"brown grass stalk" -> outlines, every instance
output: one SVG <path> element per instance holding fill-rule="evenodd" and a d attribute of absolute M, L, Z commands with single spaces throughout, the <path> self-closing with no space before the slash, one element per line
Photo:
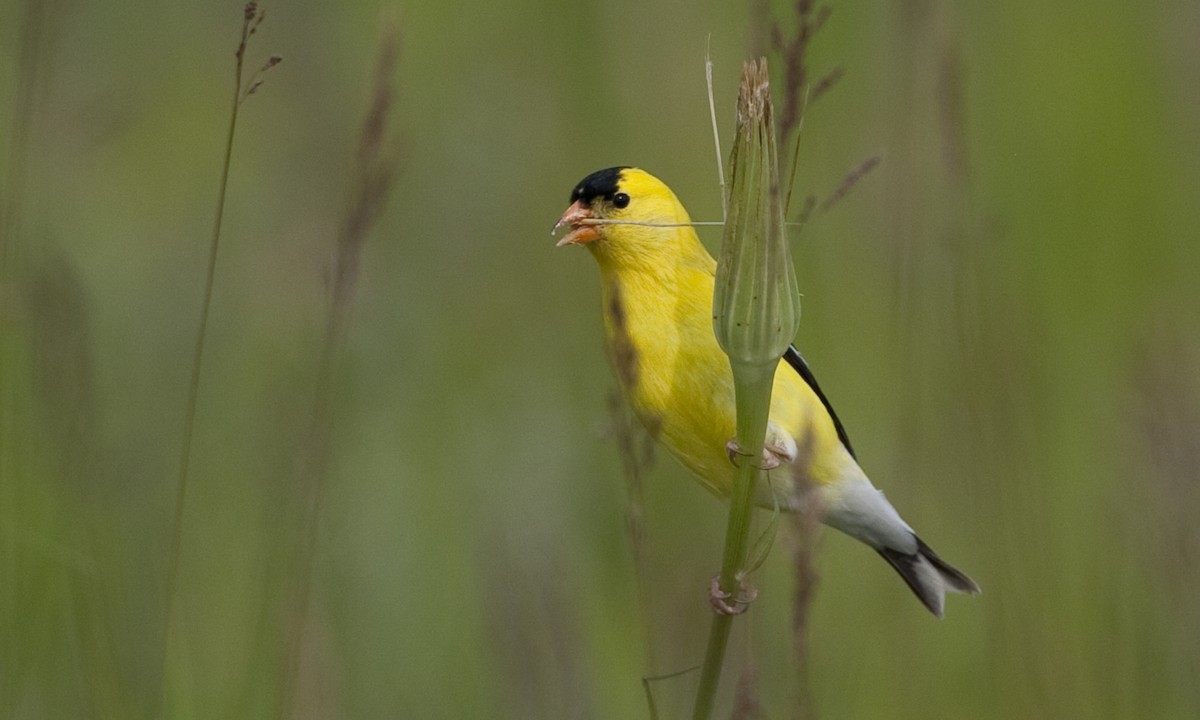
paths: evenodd
<path fill-rule="evenodd" d="M 757 668 L 753 660 L 748 658 L 743 666 L 736 685 L 732 709 L 729 716 L 730 720 L 760 720 L 767 717 L 765 710 L 758 699 L 759 692 L 758 687 L 759 681 Z"/>
<path fill-rule="evenodd" d="M 793 32 L 786 37 L 780 21 L 774 21 L 771 28 L 772 46 L 782 57 L 784 66 L 783 97 L 781 104 L 780 143 L 785 146 L 791 136 L 792 150 L 786 177 L 788 185 L 784 201 L 784 214 L 789 213 L 800 161 L 800 146 L 805 115 L 811 104 L 828 93 L 844 76 L 843 68 L 836 68 L 814 79 L 809 60 L 813 39 L 831 16 L 832 8 L 810 0 L 794 0 L 792 6 Z M 797 694 L 793 716 L 807 720 L 817 717 L 808 684 L 809 647 L 808 642 L 809 613 L 817 584 L 815 549 L 819 528 L 819 511 L 806 478 L 796 478 L 796 493 L 809 496 L 795 504 L 803 509 L 790 514 L 791 530 L 789 534 L 794 571 L 792 638 L 797 667 Z M 878 162 L 873 158 L 849 174 L 820 209 L 825 211 L 841 198 Z M 816 196 L 809 194 L 804 198 L 794 235 L 802 230 L 817 206 Z"/>
<path fill-rule="evenodd" d="M 815 558 L 820 529 L 820 508 L 811 481 L 806 478 L 798 478 L 796 492 L 802 498 L 795 504 L 801 509 L 790 514 L 791 526 L 790 541 L 794 572 L 794 585 L 792 611 L 792 642 L 797 671 L 797 691 L 793 717 L 799 720 L 812 720 L 818 716 L 809 684 L 810 673 L 809 628 L 810 611 L 819 578 Z"/>
<path fill-rule="evenodd" d="M 648 617 L 650 602 L 645 553 L 646 536 L 643 492 L 644 478 L 654 462 L 654 436 L 641 431 L 628 405 L 618 391 L 614 390 L 610 397 L 609 409 L 612 420 L 612 433 L 621 458 L 627 496 L 625 527 L 635 570 L 635 579 L 639 595 L 639 605 L 643 618 Z M 648 668 L 652 665 L 653 654 L 650 642 L 647 637 L 646 659 Z"/>
<path fill-rule="evenodd" d="M 837 83 L 844 74 L 840 67 L 812 82 L 808 59 L 812 40 L 827 21 L 832 11 L 828 5 L 817 5 L 811 0 L 796 0 L 793 4 L 794 28 L 790 34 L 785 34 L 782 23 L 777 20 L 768 20 L 772 48 L 780 55 L 784 65 L 783 88 L 779 128 L 779 141 L 781 146 L 787 146 L 788 138 L 792 136 L 792 152 L 786 175 L 788 186 L 783 205 L 784 215 L 789 214 L 799 161 L 800 144 L 805 114 L 810 104 L 823 95 Z"/>
<path fill-rule="evenodd" d="M 609 408 L 612 425 L 611 433 L 620 455 L 626 490 L 625 530 L 633 565 L 639 615 L 648 629 L 651 617 L 652 597 L 650 589 L 650 574 L 646 559 L 646 534 L 643 489 L 645 476 L 654 463 L 654 434 L 642 432 L 630 408 L 618 390 L 614 389 L 610 396 Z M 649 678 L 655 666 L 654 636 L 647 630 L 643 638 L 643 660 L 645 671 L 643 683 L 651 718 L 658 718 Z M 631 373 L 634 366 L 632 356 L 612 357 L 618 373 Z"/>
<path fill-rule="evenodd" d="M 618 390 L 613 390 L 609 404 L 612 436 L 617 446 L 622 463 L 622 472 L 626 489 L 626 534 L 634 567 L 640 617 L 648 620 L 651 606 L 648 569 L 645 558 L 645 529 L 643 491 L 644 478 L 653 463 L 656 429 L 652 428 L 646 433 L 641 432 L 632 411 Z M 610 288 L 610 300 L 606 311 L 614 330 L 614 336 L 609 355 L 615 373 L 625 387 L 636 387 L 638 380 L 638 361 L 636 347 L 628 335 L 625 310 L 619 285 L 614 283 Z M 645 638 L 644 659 L 647 674 L 653 669 L 654 659 L 652 638 L 648 633 Z M 654 715 L 653 698 L 649 697 L 651 714 Z"/>
<path fill-rule="evenodd" d="M 863 178 L 878 166 L 881 159 L 877 156 L 872 156 L 864 161 L 847 173 L 837 187 L 820 205 L 821 212 L 826 212 L 833 208 L 837 203 L 844 199 Z"/>
<path fill-rule="evenodd" d="M 1200 535 L 1195 528 L 1195 511 L 1200 505 L 1200 485 L 1196 481 L 1196 470 L 1200 465 L 1200 447 L 1195 436 L 1200 420 L 1200 348 L 1189 329 L 1194 327 L 1197 313 L 1179 308 L 1194 308 L 1194 293 L 1164 292 L 1163 309 L 1155 313 L 1129 367 L 1132 402 L 1130 417 L 1137 449 L 1128 476 L 1138 478 L 1141 490 L 1135 504 L 1125 498 L 1116 514 L 1127 514 L 1132 506 L 1140 510 L 1139 516 L 1154 520 L 1134 527 L 1135 546 L 1155 589 L 1155 602 L 1165 609 L 1172 630 L 1161 652 L 1194 707 L 1200 707 L 1200 689 L 1188 680 L 1200 672 L 1200 613 L 1195 602 L 1200 590 Z M 1129 429 L 1119 425 L 1121 436 Z"/>
<path fill-rule="evenodd" d="M 784 140 L 801 125 L 806 103 L 804 99 L 810 88 L 808 58 L 811 41 L 831 15 L 831 7 L 823 5 L 817 5 L 811 0 L 795 0 L 792 13 L 795 17 L 795 27 L 790 36 L 785 36 L 782 26 L 778 21 L 772 25 L 771 34 L 773 48 L 781 55 L 784 63 L 784 90 L 780 110 L 779 136 Z"/>
<path fill-rule="evenodd" d="M 334 265 L 323 340 L 317 370 L 310 423 L 303 440 L 297 465 L 296 486 L 303 499 L 300 524 L 301 542 L 296 576 L 291 586 L 284 642 L 282 699 L 279 708 L 280 718 L 298 715 L 297 696 L 312 596 L 312 576 L 333 431 L 334 371 L 343 349 L 353 303 L 357 289 L 362 250 L 371 230 L 384 209 L 399 165 L 392 138 L 388 134 L 388 119 L 394 103 L 392 83 L 399 52 L 399 34 L 395 27 L 387 28 L 376 56 L 370 105 L 366 112 L 354 160 L 351 197 L 334 244 Z"/>

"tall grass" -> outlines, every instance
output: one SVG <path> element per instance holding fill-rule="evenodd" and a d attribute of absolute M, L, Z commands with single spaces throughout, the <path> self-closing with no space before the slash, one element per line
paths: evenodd
<path fill-rule="evenodd" d="M 209 319 L 213 296 L 237 121 L 241 105 L 261 85 L 261 74 L 279 63 L 280 58 L 274 55 L 243 85 L 243 71 L 248 43 L 265 18 L 265 11 L 260 10 L 256 2 L 250 1 L 244 7 L 239 44 L 236 49 L 233 89 L 215 212 L 209 245 L 199 320 L 196 332 L 183 419 L 183 427 L 170 543 L 168 548 L 164 620 L 162 640 L 161 702 L 166 713 L 168 698 L 168 671 L 172 640 L 175 629 L 175 600 L 184 532 L 196 415 L 200 396 L 204 355 L 208 337 Z"/>
<path fill-rule="evenodd" d="M 238 121 L 197 414 L 176 604 L 167 717 L 645 717 L 641 675 L 673 674 L 697 663 L 711 610 L 696 579 L 712 576 L 725 505 L 701 492 L 669 457 L 637 469 L 637 487 L 625 491 L 604 405 L 612 377 L 600 347 L 594 267 L 550 250 L 546 235 L 573 180 L 597 166 L 636 163 L 667 179 L 696 218 L 720 218 L 700 62 L 711 31 L 717 108 L 732 98 L 745 23 L 769 4 L 639 5 L 638 14 L 557 13 L 532 0 L 496 5 L 407 4 L 393 115 L 408 139 L 390 210 L 371 221 L 329 381 L 328 437 L 307 589 L 300 598 L 310 457 L 316 389 L 350 189 L 378 7 L 297 0 L 267 23 L 272 48 L 252 42 L 243 80 L 276 48 L 289 60 L 244 107 Z M 798 692 L 826 717 L 1010 717 L 1193 718 L 1199 710 L 1193 462 L 1197 364 L 1197 187 L 1196 8 L 1185 3 L 896 4 L 841 0 L 810 44 L 803 138 L 789 220 L 808 219 L 793 242 L 806 310 L 798 339 L 872 476 L 909 521 L 989 590 L 933 622 L 871 553 L 827 532 L 809 558 L 795 558 L 789 536 L 758 570 L 752 620 L 734 633 L 717 715 L 795 717 Z M 235 5 L 0 2 L 0 716 L 14 720 L 159 718 L 165 561 L 172 538 L 183 401 L 193 354 L 207 239 L 226 115 Z M 652 682 L 661 717 L 687 716 L 697 675 Z M 883 161 L 826 212 L 819 209 L 851 169 L 873 155 Z M 820 577 L 816 593 L 796 593 L 798 562 Z M 752 27 L 761 54 L 772 53 L 770 19 Z M 816 90 L 842 67 L 834 92 Z"/>

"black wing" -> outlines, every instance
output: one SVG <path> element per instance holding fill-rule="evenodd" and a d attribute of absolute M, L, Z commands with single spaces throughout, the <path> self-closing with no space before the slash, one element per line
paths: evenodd
<path fill-rule="evenodd" d="M 782 357 L 798 374 L 814 392 L 821 402 L 833 421 L 839 439 L 846 448 L 853 458 L 857 458 L 844 427 L 836 414 L 830 402 L 820 388 L 814 375 L 801 355 L 794 345 L 790 345 Z"/>

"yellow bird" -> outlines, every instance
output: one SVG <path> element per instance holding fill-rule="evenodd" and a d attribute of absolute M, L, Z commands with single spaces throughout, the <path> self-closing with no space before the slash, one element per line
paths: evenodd
<path fill-rule="evenodd" d="M 700 242 L 685 209 L 669 187 L 643 169 L 616 166 L 587 175 L 571 192 L 570 205 L 557 224 L 571 230 L 557 245 L 584 245 L 600 265 L 606 338 L 625 395 L 642 424 L 711 491 L 727 498 L 733 485 L 736 429 L 734 387 L 728 360 L 716 341 L 712 323 L 715 261 Z M 769 483 L 756 489 L 755 502 L 761 506 L 796 510 L 799 482 L 812 487 L 824 523 L 872 547 L 891 564 L 926 607 L 941 618 L 945 592 L 977 593 L 977 583 L 938 557 L 903 520 L 859 466 L 845 430 L 802 357 L 792 345 L 782 359 L 774 379 L 769 426 L 762 461 Z"/>

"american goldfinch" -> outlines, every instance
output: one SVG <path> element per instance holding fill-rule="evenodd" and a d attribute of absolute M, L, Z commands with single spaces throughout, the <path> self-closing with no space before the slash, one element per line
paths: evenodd
<path fill-rule="evenodd" d="M 600 267 L 606 337 L 622 390 L 642 424 L 712 492 L 728 497 L 734 480 L 735 397 L 729 362 L 715 339 L 712 321 L 715 261 L 699 241 L 685 209 L 669 187 L 643 169 L 616 166 L 587 175 L 571 192 L 570 205 L 557 224 L 570 230 L 557 245 L 581 245 L 589 249 Z M 977 583 L 938 557 L 909 527 L 859 466 L 846 433 L 801 355 L 791 346 L 782 359 L 775 375 L 763 464 L 768 483 L 755 489 L 757 505 L 795 510 L 800 502 L 818 501 L 823 522 L 874 548 L 900 575 L 928 610 L 942 617 L 945 592 L 977 593 Z M 804 482 L 814 491 L 802 495 L 795 490 Z"/>

